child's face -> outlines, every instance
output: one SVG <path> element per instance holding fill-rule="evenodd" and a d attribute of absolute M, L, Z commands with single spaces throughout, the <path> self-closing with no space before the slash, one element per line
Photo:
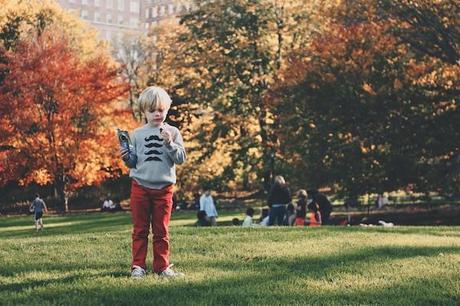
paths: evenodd
<path fill-rule="evenodd" d="M 160 126 L 165 120 L 168 112 L 168 109 L 161 107 L 156 107 L 158 108 L 153 108 L 147 109 L 143 112 L 146 118 L 148 123 L 156 127 Z"/>

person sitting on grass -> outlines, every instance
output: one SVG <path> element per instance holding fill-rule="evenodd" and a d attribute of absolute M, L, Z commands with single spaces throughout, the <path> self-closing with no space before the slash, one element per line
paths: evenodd
<path fill-rule="evenodd" d="M 301 189 L 302 190 L 299 190 L 297 194 L 298 200 L 297 202 L 295 224 L 297 226 L 304 226 L 305 224 L 307 205 L 307 193 L 305 190 Z"/>
<path fill-rule="evenodd" d="M 321 215 L 322 224 L 327 226 L 330 222 L 330 216 L 332 212 L 333 208 L 332 205 L 326 196 L 318 191 L 319 190 L 309 190 L 308 193 L 308 197 L 316 204 Z"/>
<path fill-rule="evenodd" d="M 235 217 L 235 218 L 232 219 L 232 225 L 235 226 L 240 226 L 241 223 L 239 219 Z"/>
<path fill-rule="evenodd" d="M 259 225 L 262 226 L 268 226 L 269 224 L 269 209 L 267 208 L 263 208 L 261 211 L 260 221 Z"/>
<path fill-rule="evenodd" d="M 301 210 L 297 208 L 296 211 L 296 217 L 294 223 L 295 226 L 305 226 L 306 222 L 306 211 Z"/>
<path fill-rule="evenodd" d="M 319 226 L 322 224 L 321 213 L 319 209 L 318 204 L 314 201 L 313 201 L 308 204 L 309 213 L 308 224 L 308 225 L 313 227 L 314 226 Z"/>
<path fill-rule="evenodd" d="M 113 201 L 108 198 L 106 198 L 103 203 L 102 208 L 103 213 L 105 211 L 110 211 L 114 210 L 115 206 L 114 207 Z"/>
<path fill-rule="evenodd" d="M 48 210 L 46 205 L 44 201 L 40 198 L 39 194 L 35 194 L 35 198 L 30 207 L 30 211 L 34 213 L 35 227 L 37 232 L 41 231 L 44 227 L 43 222 L 43 211 L 48 214 Z"/>
<path fill-rule="evenodd" d="M 251 227 L 253 224 L 254 209 L 250 207 L 246 209 L 246 215 L 244 220 L 242 224 L 242 227 Z"/>
<path fill-rule="evenodd" d="M 206 227 L 211 226 L 211 222 L 208 219 L 205 211 L 203 210 L 201 210 L 197 212 L 197 219 L 198 219 L 195 224 L 198 227 Z"/>

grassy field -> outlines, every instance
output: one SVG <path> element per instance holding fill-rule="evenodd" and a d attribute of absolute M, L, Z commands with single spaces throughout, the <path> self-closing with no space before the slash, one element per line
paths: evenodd
<path fill-rule="evenodd" d="M 249 304 L 253 305 L 282 304 L 317 304 L 460 305 L 460 227 L 405 227 L 383 228 L 338 227 L 306 228 L 244 228 L 225 226 L 214 228 L 193 228 L 194 217 L 193 213 L 177 213 L 171 225 L 172 261 L 178 269 L 186 273 L 186 278 L 177 280 L 163 280 L 152 274 L 141 280 L 129 279 L 131 216 L 124 212 L 112 214 L 94 214 L 59 217 L 46 217 L 44 233 L 34 234 L 31 216 L 0 218 L 0 305 L 122 305 Z M 235 215 L 241 219 L 243 215 L 237 212 L 224 215 L 218 221 L 226 225 Z"/>

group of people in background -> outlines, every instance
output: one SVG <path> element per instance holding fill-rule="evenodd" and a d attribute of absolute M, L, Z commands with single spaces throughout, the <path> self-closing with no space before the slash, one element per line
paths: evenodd
<path fill-rule="evenodd" d="M 332 205 L 325 195 L 316 190 L 311 190 L 307 191 L 302 189 L 297 192 L 297 202 L 295 207 L 292 201 L 292 196 L 290 190 L 282 176 L 276 176 L 272 187 L 269 194 L 267 203 L 269 207 L 268 220 L 268 226 L 277 225 L 282 226 L 280 225 L 294 226 L 292 225 L 303 226 L 307 225 L 316 226 L 323 224 L 330 224 L 330 216 L 332 212 Z"/>
<path fill-rule="evenodd" d="M 291 192 L 282 176 L 276 176 L 267 199 L 268 208 L 262 208 L 259 222 L 254 222 L 254 216 L 255 210 L 251 207 L 247 208 L 246 215 L 242 222 L 237 218 L 232 219 L 232 225 L 241 225 L 245 227 L 258 225 L 263 226 L 317 226 L 330 224 L 330 216 L 332 212 L 332 205 L 325 195 L 316 190 L 299 190 L 296 195 L 297 201 L 294 206 Z M 216 207 L 209 188 L 205 188 L 204 192 L 199 198 L 199 205 L 196 226 L 213 226 L 217 225 L 216 221 L 217 215 Z"/>
<path fill-rule="evenodd" d="M 102 212 L 110 212 L 123 211 L 123 209 L 120 204 L 119 201 L 113 201 L 109 198 L 111 197 L 106 197 L 103 202 L 101 209 Z"/>
<path fill-rule="evenodd" d="M 258 223 L 254 221 L 254 208 L 248 208 L 244 219 L 242 223 L 243 228 L 257 225 L 264 226 L 271 226 L 275 225 L 282 226 L 318 226 L 324 224 L 330 224 L 330 217 L 332 210 L 332 205 L 325 195 L 315 190 L 306 191 L 302 189 L 297 192 L 297 201 L 295 207 L 292 201 L 291 192 L 282 176 L 277 176 L 268 196 L 268 208 L 262 208 L 260 219 Z"/>

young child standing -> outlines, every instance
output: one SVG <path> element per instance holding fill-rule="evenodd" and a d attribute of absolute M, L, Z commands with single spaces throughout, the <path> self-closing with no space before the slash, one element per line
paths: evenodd
<path fill-rule="evenodd" d="M 153 86 L 145 89 L 139 97 L 139 106 L 147 121 L 145 125 L 134 130 L 131 137 L 133 147 L 131 151 L 121 148 L 120 152 L 125 163 L 130 169 L 130 176 L 132 180 L 130 205 L 132 213 L 133 230 L 132 235 L 132 265 L 131 276 L 137 278 L 145 276 L 149 229 L 151 224 L 153 235 L 153 271 L 163 277 L 180 277 L 185 274 L 173 270 L 169 262 L 170 251 L 168 230 L 173 202 L 173 186 L 176 182 L 175 165 L 184 163 L 186 156 L 182 137 L 178 129 L 164 122 L 172 102 L 166 91 L 161 88 Z"/>

